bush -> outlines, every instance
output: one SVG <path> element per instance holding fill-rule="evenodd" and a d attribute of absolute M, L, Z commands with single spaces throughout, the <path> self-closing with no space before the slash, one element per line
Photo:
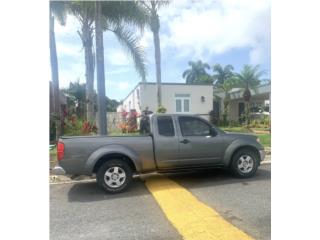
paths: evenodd
<path fill-rule="evenodd" d="M 97 133 L 97 127 L 94 122 L 89 122 L 84 120 L 78 119 L 76 115 L 74 114 L 70 117 L 65 119 L 64 122 L 64 135 L 74 136 L 85 135 L 93 135 Z"/>
<path fill-rule="evenodd" d="M 165 107 L 161 106 L 159 106 L 158 110 L 157 108 L 157 113 L 166 113 L 167 109 Z"/>

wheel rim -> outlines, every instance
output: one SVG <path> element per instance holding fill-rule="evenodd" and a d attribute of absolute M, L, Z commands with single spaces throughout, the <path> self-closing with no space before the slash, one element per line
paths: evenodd
<path fill-rule="evenodd" d="M 120 167 L 116 166 L 108 168 L 104 175 L 104 180 L 107 185 L 112 188 L 117 188 L 123 185 L 126 179 L 126 174 L 124 170 Z"/>
<path fill-rule="evenodd" d="M 247 173 L 251 172 L 254 166 L 254 161 L 252 157 L 248 155 L 242 155 L 238 160 L 238 169 L 243 173 Z"/>

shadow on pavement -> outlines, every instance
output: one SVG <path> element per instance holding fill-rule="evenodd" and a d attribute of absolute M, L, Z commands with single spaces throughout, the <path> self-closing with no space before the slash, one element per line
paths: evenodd
<path fill-rule="evenodd" d="M 188 188 L 200 188 L 204 187 L 224 185 L 233 184 L 237 184 L 241 183 L 243 185 L 247 185 L 251 183 L 249 182 L 263 181 L 271 179 L 271 173 L 270 169 L 265 169 L 259 168 L 255 175 L 251 178 L 243 179 L 232 176 L 228 171 L 221 169 L 216 169 L 203 171 L 199 172 L 189 173 L 166 175 L 171 179 L 178 182 L 178 183 L 187 187 Z"/>
<path fill-rule="evenodd" d="M 135 196 L 144 195 L 149 194 L 144 184 L 141 180 L 137 179 L 135 179 L 132 183 L 128 190 L 122 193 L 114 194 L 109 194 L 105 192 L 100 188 L 97 186 L 96 182 L 82 183 L 77 183 L 73 185 L 70 189 L 68 193 L 68 201 L 71 202 L 91 202 L 105 200 L 109 200 L 121 198 L 129 198 Z"/>
<path fill-rule="evenodd" d="M 203 171 L 191 172 L 172 174 L 164 174 L 169 178 L 188 188 L 200 188 L 214 186 L 233 184 L 240 184 L 247 185 L 253 182 L 267 180 L 271 179 L 271 173 L 270 169 L 261 169 L 260 167 L 254 177 L 246 179 L 242 179 L 233 177 L 228 171 L 220 169 L 216 169 Z M 70 189 L 68 193 L 68 202 L 90 202 L 123 198 L 130 198 L 135 196 L 150 195 L 144 184 L 140 179 L 134 179 L 129 189 L 123 193 L 115 194 L 109 194 L 100 189 L 95 182 L 85 183 L 78 183 L 73 185 Z M 152 175 L 146 179 L 154 177 Z"/>

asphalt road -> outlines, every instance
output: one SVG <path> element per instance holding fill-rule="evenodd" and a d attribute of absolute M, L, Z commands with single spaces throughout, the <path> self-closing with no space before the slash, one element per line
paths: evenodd
<path fill-rule="evenodd" d="M 142 181 L 136 179 L 127 192 L 115 195 L 106 194 L 93 183 L 60 184 L 50 186 L 50 240 L 66 239 L 70 240 L 77 239 L 166 239 L 183 239 L 168 220 L 153 197 L 148 191 Z M 271 165 L 262 165 L 258 171 L 255 177 L 250 179 L 237 179 L 222 171 L 217 170 L 179 175 L 168 175 L 169 178 L 179 183 L 206 205 L 213 208 L 231 223 L 256 239 L 271 239 Z"/>

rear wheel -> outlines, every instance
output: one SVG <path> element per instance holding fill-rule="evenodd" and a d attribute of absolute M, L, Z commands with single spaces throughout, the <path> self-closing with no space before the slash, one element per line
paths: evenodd
<path fill-rule="evenodd" d="M 108 193 L 116 193 L 121 192 L 128 188 L 132 180 L 132 171 L 130 167 L 125 161 L 119 160 L 110 160 L 103 164 L 99 169 L 97 173 L 97 184 Z"/>
<path fill-rule="evenodd" d="M 249 149 L 241 149 L 235 153 L 232 159 L 232 162 L 230 167 L 233 174 L 238 177 L 243 178 L 248 178 L 253 176 L 257 170 L 257 169 L 259 165 L 259 159 L 257 153 Z"/>

